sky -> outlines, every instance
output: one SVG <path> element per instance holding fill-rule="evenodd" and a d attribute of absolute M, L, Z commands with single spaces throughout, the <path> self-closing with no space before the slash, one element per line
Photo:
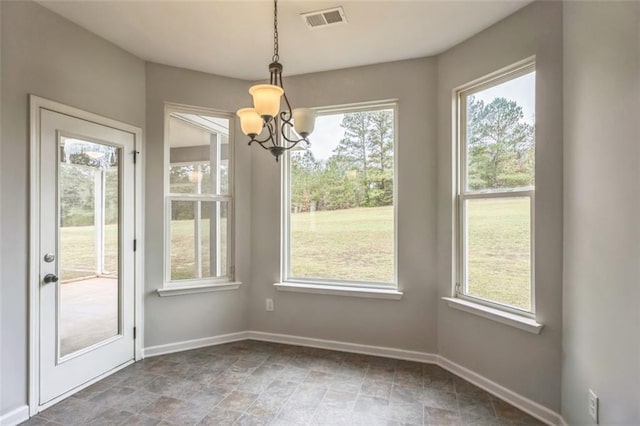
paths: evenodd
<path fill-rule="evenodd" d="M 534 125 L 535 119 L 535 71 L 517 78 L 474 94 L 475 98 L 483 101 L 487 104 L 497 97 L 503 97 L 509 100 L 516 101 L 523 109 L 524 121 Z"/>
<path fill-rule="evenodd" d="M 486 103 L 490 103 L 495 97 L 503 97 L 517 102 L 523 109 L 524 117 L 524 121 L 534 125 L 535 118 L 535 72 L 533 72 L 509 81 L 474 94 L 477 99 L 482 100 Z M 320 115 L 317 117 L 314 131 L 309 138 L 311 145 L 310 149 L 317 160 L 327 160 L 333 153 L 344 133 L 344 129 L 340 126 L 344 114 L 332 114 L 330 115 Z"/>
<path fill-rule="evenodd" d="M 333 151 L 337 146 L 344 134 L 344 130 L 340 125 L 342 121 L 344 114 L 333 114 L 331 115 L 321 115 L 317 117 L 314 131 L 309 138 L 311 145 L 310 149 L 317 160 L 327 160 L 333 153 Z"/>

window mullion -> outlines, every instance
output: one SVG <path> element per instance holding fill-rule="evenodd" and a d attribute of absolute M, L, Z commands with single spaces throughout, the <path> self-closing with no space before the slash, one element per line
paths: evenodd
<path fill-rule="evenodd" d="M 201 201 L 195 201 L 194 218 L 194 245 L 195 245 L 194 249 L 196 276 L 198 279 L 202 278 L 202 266 L 201 257 L 202 253 L 201 228 L 201 212 L 202 208 Z"/>
<path fill-rule="evenodd" d="M 210 195 L 206 194 L 198 195 L 172 194 L 168 194 L 167 198 L 172 201 L 190 201 L 194 202 L 198 201 L 221 202 L 229 202 L 232 200 L 231 196 Z"/>
<path fill-rule="evenodd" d="M 213 206 L 213 210 L 210 215 L 210 224 L 209 235 L 210 241 L 214 241 L 210 248 L 210 271 L 216 271 L 216 275 L 219 276 L 222 274 L 221 266 L 221 262 L 217 255 L 220 253 L 221 239 L 220 231 L 221 207 L 220 203 L 216 202 Z M 227 216 L 227 221 L 229 220 Z"/>
<path fill-rule="evenodd" d="M 465 192 L 461 194 L 461 197 L 466 200 L 467 199 L 482 199 L 497 198 L 520 197 L 531 197 L 535 190 L 533 189 L 524 189 L 526 190 L 503 191 L 472 192 Z"/>

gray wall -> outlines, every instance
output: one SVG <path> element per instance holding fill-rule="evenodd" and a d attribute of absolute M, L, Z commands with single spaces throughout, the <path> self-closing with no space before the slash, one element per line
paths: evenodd
<path fill-rule="evenodd" d="M 247 147 L 236 125 L 236 263 L 238 279 L 244 282 L 241 290 L 161 298 L 154 291 L 162 285 L 163 191 L 163 103 L 167 101 L 231 111 L 250 103 L 246 82 L 168 67 L 145 63 L 32 2 L 0 2 L 2 52 L 0 177 L 2 196 L 0 209 L 1 371 L 0 415 L 27 403 L 28 139 L 28 93 L 32 93 L 144 128 L 146 123 L 146 248 L 145 347 L 250 329 L 437 353 L 558 412 L 562 377 L 562 411 L 571 424 L 587 424 L 586 393 L 589 386 L 600 395 L 602 424 L 639 423 L 640 375 L 639 295 L 640 217 L 638 115 L 640 108 L 638 23 L 640 7 L 637 3 L 536 2 L 440 56 L 287 78 L 287 90 L 294 105 L 321 106 L 399 98 L 398 185 L 399 189 L 398 264 L 400 285 L 406 295 L 399 301 L 276 292 L 271 284 L 279 280 L 280 220 L 280 167 L 260 149 Z M 450 294 L 452 279 L 452 196 L 451 93 L 455 87 L 536 53 L 537 57 L 537 134 L 536 263 L 538 318 L 546 327 L 538 336 L 452 309 L 439 299 Z M 563 53 L 564 57 L 565 215 L 564 337 L 562 327 Z M 275 312 L 264 311 L 264 298 L 275 298 Z"/>
<path fill-rule="evenodd" d="M 252 290 L 249 309 L 250 328 L 254 330 L 430 352 L 436 352 L 436 202 L 436 68 L 434 59 L 426 58 L 286 78 L 287 92 L 294 106 L 318 107 L 397 98 L 399 127 L 397 151 L 398 161 L 398 266 L 399 286 L 406 293 L 401 300 L 381 300 L 336 296 L 282 292 L 274 290 L 273 283 L 280 281 L 280 168 L 271 157 L 258 148 L 253 148 L 252 203 Z M 266 297 L 274 298 L 275 312 L 265 312 Z"/>
<path fill-rule="evenodd" d="M 0 401 L 0 413 L 5 413 L 27 403 L 28 267 L 29 167 L 28 110 L 28 94 L 34 94 L 141 127 L 145 125 L 144 62 L 42 7 L 32 2 L 4 2 L 0 3 L 2 11 L 2 133 L 0 178 L 2 183 L 2 231 L 1 302 L 2 306 L 1 331 L 2 358 L 1 363 L 2 379 Z"/>
<path fill-rule="evenodd" d="M 4 305 L 2 296 L 3 290 L 3 264 L 2 260 L 3 256 L 3 247 L 0 239 L 0 334 L 0 360 L 0 417 L 4 412 L 5 408 L 2 399 L 3 389 L 2 385 L 4 378 L 4 365 L 3 360 L 5 356 L 3 348 L 5 343 L 2 336 L 6 332 L 2 329 L 2 325 L 5 321 L 4 313 Z M 2 57 L 1 53 L 2 49 L 2 8 L 0 5 L 0 168 L 2 165 L 2 111 L 2 76 L 3 72 L 2 67 Z M 2 195 L 2 185 L 3 177 L 0 171 L 0 237 L 2 236 L 3 234 L 2 206 L 4 203 Z"/>
<path fill-rule="evenodd" d="M 438 288 L 440 296 L 450 296 L 452 292 L 452 265 L 453 196 L 452 93 L 455 88 L 535 54 L 537 67 L 536 86 L 536 157 L 535 260 L 537 319 L 545 325 L 541 335 L 535 335 L 467 313 L 452 309 L 443 301 L 438 301 L 438 350 L 441 355 L 557 412 L 560 408 L 561 343 L 562 329 L 562 107 L 562 4 L 558 2 L 535 2 L 465 42 L 438 56 L 439 149 L 438 156 Z"/>
<path fill-rule="evenodd" d="M 235 200 L 236 218 L 235 253 L 237 279 L 244 283 L 239 290 L 224 291 L 167 297 L 159 297 L 155 290 L 162 286 L 164 258 L 163 250 L 164 242 L 163 208 L 164 204 L 163 182 L 164 148 L 164 103 L 169 102 L 211 108 L 224 112 L 233 112 L 251 100 L 247 91 L 249 82 L 149 63 L 146 67 L 147 130 L 146 143 L 146 169 L 145 272 L 146 276 L 145 303 L 145 347 L 165 344 L 247 330 L 247 299 L 250 283 L 250 206 L 251 160 L 249 148 L 240 136 L 235 149 Z M 242 136 L 238 124 L 235 132 Z"/>
<path fill-rule="evenodd" d="M 567 2 L 564 7 L 564 140 L 565 146 L 564 313 L 562 395 L 562 413 L 569 424 L 593 424 L 587 413 L 587 390 L 592 388 L 600 398 L 600 424 L 640 425 L 640 225 L 640 126 L 640 2 Z"/>

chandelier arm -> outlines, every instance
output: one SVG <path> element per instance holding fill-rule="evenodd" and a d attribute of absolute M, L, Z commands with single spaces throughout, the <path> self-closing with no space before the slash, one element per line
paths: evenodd
<path fill-rule="evenodd" d="M 281 113 L 280 111 L 280 118 L 282 121 L 284 126 L 284 124 L 291 126 L 292 128 L 293 126 L 293 124 L 291 122 L 292 118 L 292 114 L 290 112 L 286 111 L 282 111 Z"/>
<path fill-rule="evenodd" d="M 284 139 L 289 142 L 294 144 L 291 148 L 300 142 L 305 141 L 309 145 L 309 141 L 307 137 L 302 137 L 298 139 L 291 139 L 286 135 L 285 130 L 285 125 L 289 126 L 289 128 L 294 128 L 294 126 L 291 121 L 291 118 L 288 119 L 283 116 L 286 114 L 286 111 L 282 111 L 284 112 L 281 112 L 281 116 L 283 123 L 281 127 L 281 134 Z"/>
<path fill-rule="evenodd" d="M 268 143 L 271 139 L 270 135 L 269 137 L 267 137 L 263 140 L 259 140 L 255 138 L 254 138 L 250 141 L 250 145 L 252 142 L 256 142 L 262 145 Z"/>
<path fill-rule="evenodd" d="M 288 121 L 283 119 L 283 122 L 279 129 L 280 130 L 280 134 L 283 140 L 284 141 L 292 142 L 287 137 L 285 133 L 285 125 L 289 124 L 289 128 L 291 126 Z M 286 149 L 292 148 L 290 146 L 286 148 L 284 142 L 283 142 L 281 146 Z M 281 114 L 284 115 L 284 112 Z"/>
<path fill-rule="evenodd" d="M 275 115 L 267 124 L 268 129 L 269 133 L 269 137 L 268 140 L 271 141 L 272 147 L 276 147 L 280 146 L 280 140 L 279 135 L 277 129 L 279 129 L 280 128 L 277 115 L 276 117 Z"/>
<path fill-rule="evenodd" d="M 250 142 L 256 142 L 260 144 L 264 149 L 268 149 L 269 148 L 263 146 L 263 144 L 270 142 L 269 141 L 273 142 L 273 139 L 272 130 L 269 124 L 265 123 L 262 128 L 267 128 L 269 132 L 269 135 L 262 140 L 257 139 L 255 136 Z"/>
<path fill-rule="evenodd" d="M 300 139 L 300 140 L 293 142 L 292 141 L 290 146 L 285 149 L 288 150 L 295 148 L 299 143 L 303 141 L 303 139 Z"/>
<path fill-rule="evenodd" d="M 268 147 L 264 146 L 265 143 L 269 141 L 267 140 L 263 141 L 255 140 L 257 139 L 252 139 L 249 143 L 250 146 L 253 142 L 257 142 L 262 149 L 268 150 Z"/>
<path fill-rule="evenodd" d="M 304 141 L 304 142 L 309 143 L 309 140 L 306 138 L 294 139 L 290 139 L 283 135 L 283 136 L 289 143 L 293 144 L 291 147 L 291 148 L 297 144 Z"/>
<path fill-rule="evenodd" d="M 284 88 L 282 77 L 280 74 L 280 86 L 283 90 L 283 96 L 285 100 L 285 102 L 287 106 L 289 117 L 290 120 L 292 117 L 292 109 Z"/>

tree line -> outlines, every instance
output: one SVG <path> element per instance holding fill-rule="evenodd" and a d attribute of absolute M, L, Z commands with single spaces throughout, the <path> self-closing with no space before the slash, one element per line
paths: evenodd
<path fill-rule="evenodd" d="M 311 150 L 293 152 L 291 156 L 291 208 L 293 212 L 303 212 L 317 210 L 331 210 L 364 207 L 387 206 L 393 204 L 394 147 L 393 110 L 346 113 L 340 123 L 344 134 L 330 157 L 324 161 L 316 159 Z M 468 189 L 475 190 L 525 187 L 534 185 L 535 134 L 534 125 L 525 122 L 523 108 L 516 102 L 499 96 L 488 103 L 470 96 L 467 105 L 467 157 Z"/>
<path fill-rule="evenodd" d="M 71 153 L 68 157 L 63 151 L 60 166 L 60 226 L 64 227 L 71 226 L 89 226 L 94 225 L 95 205 L 95 172 L 102 169 L 106 170 L 105 177 L 105 215 L 104 224 L 115 224 L 118 220 L 118 172 L 116 158 L 108 166 L 84 153 Z"/>
<path fill-rule="evenodd" d="M 515 102 L 502 97 L 496 98 L 488 104 L 473 97 L 469 97 L 467 107 L 467 141 L 468 189 L 474 190 L 527 187 L 534 185 L 535 148 L 535 135 L 534 126 L 523 121 L 524 115 L 522 107 Z"/>
<path fill-rule="evenodd" d="M 317 210 L 332 210 L 359 207 L 371 207 L 393 205 L 393 158 L 394 146 L 393 123 L 393 111 L 388 110 L 357 112 L 344 114 L 341 125 L 344 130 L 343 136 L 330 157 L 324 161 L 316 159 L 310 149 L 291 153 L 291 207 L 293 212 L 303 212 Z"/>
<path fill-rule="evenodd" d="M 341 123 L 343 135 L 330 157 L 324 160 L 316 159 L 311 150 L 297 151 L 291 153 L 291 207 L 293 212 L 384 206 L 393 205 L 394 145 L 393 110 L 381 110 L 345 113 Z M 488 103 L 470 96 L 467 105 L 467 144 L 468 188 L 474 190 L 525 187 L 534 185 L 535 134 L 533 125 L 525 122 L 523 110 L 517 102 L 500 97 Z M 61 226 L 93 225 L 93 173 L 91 169 L 67 166 L 65 157 L 61 168 L 62 196 Z M 115 223 L 117 219 L 117 171 L 107 172 L 106 197 L 106 223 Z M 193 178 L 189 175 L 195 171 L 195 167 L 171 167 L 172 192 L 193 192 Z M 100 167 L 97 161 L 83 152 L 69 154 L 69 163 Z M 184 205 L 172 212 L 172 219 L 193 219 L 192 205 Z M 210 171 L 208 164 L 200 167 L 203 192 L 209 191 Z"/>

